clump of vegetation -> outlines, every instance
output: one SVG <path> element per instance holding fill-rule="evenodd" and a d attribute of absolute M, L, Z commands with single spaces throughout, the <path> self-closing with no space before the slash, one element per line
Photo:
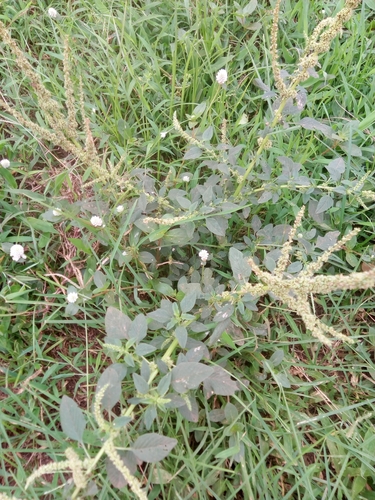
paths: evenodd
<path fill-rule="evenodd" d="M 367 7 L 358 0 L 348 0 L 329 15 L 302 1 L 293 9 L 276 0 L 271 13 L 263 3 L 219 5 L 204 1 L 192 6 L 177 3 L 139 6 L 122 2 L 50 6 L 39 0 L 35 8 L 7 2 L 0 7 L 4 86 L 0 101 L 2 119 L 0 145 L 2 269 L 0 348 L 4 414 L 0 430 L 4 440 L 2 498 L 184 498 L 375 498 L 371 416 L 374 334 L 372 311 L 375 280 L 373 226 L 369 213 L 375 200 L 372 167 L 373 155 L 370 74 L 365 42 L 359 55 L 348 49 L 367 37 Z M 294 26 L 278 31 L 286 19 L 293 19 Z"/>

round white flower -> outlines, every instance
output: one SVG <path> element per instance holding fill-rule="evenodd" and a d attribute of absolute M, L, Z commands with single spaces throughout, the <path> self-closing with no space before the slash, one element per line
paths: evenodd
<path fill-rule="evenodd" d="M 62 213 L 61 209 L 57 208 L 55 209 L 53 209 L 52 212 L 53 216 L 57 216 L 56 217 L 61 215 Z"/>
<path fill-rule="evenodd" d="M 22 259 L 26 259 L 26 256 L 24 252 L 24 248 L 23 246 L 18 244 L 14 244 L 10 249 L 10 255 L 14 261 L 18 262 L 18 261 Z"/>
<path fill-rule="evenodd" d="M 67 295 L 67 302 L 70 303 L 75 303 L 78 299 L 78 293 L 76 292 L 69 292 Z"/>
<path fill-rule="evenodd" d="M 162 131 L 161 133 L 160 131 L 160 136 L 161 138 L 165 138 L 168 132 L 166 131 Z"/>
<path fill-rule="evenodd" d="M 57 19 L 59 15 L 57 11 L 57 10 L 52 7 L 48 8 L 48 13 L 49 17 L 53 19 Z"/>
<path fill-rule="evenodd" d="M 125 208 L 124 205 L 118 205 L 116 208 L 116 212 L 118 213 L 122 213 L 123 212 Z"/>
<path fill-rule="evenodd" d="M 227 82 L 228 76 L 227 72 L 225 69 L 220 69 L 216 75 L 216 81 L 221 85 L 225 84 Z"/>
<path fill-rule="evenodd" d="M 184 175 L 182 178 L 182 179 L 184 182 L 188 182 L 190 181 L 190 177 L 188 175 Z"/>
<path fill-rule="evenodd" d="M 98 216 L 92 216 L 90 220 L 91 224 L 95 227 L 104 227 L 104 224 L 102 219 Z"/>
<path fill-rule="evenodd" d="M 10 161 L 7 159 L 2 159 L 0 162 L 1 166 L 6 169 L 10 167 Z"/>
<path fill-rule="evenodd" d="M 122 254 L 124 257 L 128 255 L 128 253 L 124 250 L 122 253 Z"/>
<path fill-rule="evenodd" d="M 201 250 L 198 255 L 199 255 L 199 256 L 201 260 L 202 264 L 206 263 L 207 259 L 208 261 L 209 253 L 205 250 Z"/>

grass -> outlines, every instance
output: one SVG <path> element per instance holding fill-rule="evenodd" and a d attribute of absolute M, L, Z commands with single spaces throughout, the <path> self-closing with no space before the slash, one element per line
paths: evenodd
<path fill-rule="evenodd" d="M 316 293 L 311 304 L 318 319 L 353 339 L 355 343 L 336 341 L 329 347 L 316 340 L 300 318 L 271 294 L 255 302 L 246 297 L 234 303 L 222 301 L 222 292 L 239 289 L 249 278 L 247 258 L 252 257 L 268 272 L 274 271 L 284 239 L 303 203 L 308 206 L 290 262 L 313 262 L 341 236 L 356 226 L 361 232 L 330 258 L 321 271 L 329 277 L 374 269 L 374 198 L 362 196 L 362 191 L 374 192 L 373 165 L 374 58 L 372 52 L 373 11 L 371 2 L 363 2 L 320 60 L 318 71 L 300 84 L 307 93 L 306 107 L 274 128 L 271 148 L 264 152 L 236 198 L 232 195 L 258 147 L 257 140 L 273 116 L 274 95 L 263 95 L 258 79 L 274 91 L 270 49 L 271 5 L 261 1 L 249 15 L 240 3 L 183 2 L 57 1 L 2 1 L 0 17 L 58 103 L 65 104 L 63 38 L 69 37 L 71 72 L 79 125 L 76 142 L 84 144 L 87 134 L 84 129 L 80 98 L 101 160 L 102 179 L 93 167 L 19 123 L 10 113 L 0 110 L 0 159 L 9 159 L 11 167 L 0 169 L 1 251 L 0 334 L 0 494 L 29 499 L 78 498 L 70 469 L 46 473 L 26 489 L 26 481 L 40 465 L 66 460 L 65 451 L 71 446 L 81 458 L 98 458 L 87 488 L 78 494 L 104 500 L 138 498 L 103 451 L 104 439 L 112 439 L 125 464 L 151 499 L 293 499 L 350 500 L 375 498 L 374 434 L 375 366 L 374 289 Z M 321 2 L 282 2 L 278 36 L 282 68 L 292 73 L 306 37 L 323 17 Z M 18 68 L 9 49 L 2 44 L 2 96 L 36 124 L 50 128 L 28 78 Z M 165 377 L 171 367 L 179 367 L 200 348 L 206 357 L 189 359 L 197 371 L 208 366 L 225 389 L 195 382 L 189 391 L 173 391 Z M 171 449 L 163 459 L 135 461 L 138 440 L 149 433 L 163 435 Z M 174 112 L 183 129 L 212 150 L 198 157 L 173 125 Z M 92 405 L 106 379 L 111 385 L 102 402 L 106 424 L 101 423 Z M 312 118 L 333 129 L 334 136 L 299 126 L 301 118 Z M 214 146 L 220 143 L 242 148 L 231 162 L 216 160 L 227 151 Z M 13 243 L 23 245 L 28 259 L 15 263 L 8 254 Z M 330 180 L 327 165 L 341 157 L 344 168 L 336 181 Z M 157 224 L 156 218 L 189 216 L 188 223 Z M 325 15 L 335 15 L 344 3 L 324 2 Z M 224 67 L 229 80 L 223 88 L 215 82 L 215 74 Z M 74 440 L 75 424 L 82 418 L 87 422 L 82 436 Z M 106 227 L 92 227 L 91 216 L 102 216 Z M 204 248 L 211 254 L 203 267 L 197 253 Z M 63 395 L 78 403 L 66 412 Z M 67 304 L 68 293 L 78 292 L 78 302 Z M 51 6 L 61 15 L 57 20 L 47 16 Z M 107 161 L 119 168 L 104 176 Z M 328 208 L 316 210 L 324 196 Z M 119 425 L 118 416 L 133 418 Z M 312 184 L 301 187 L 302 176 Z"/>

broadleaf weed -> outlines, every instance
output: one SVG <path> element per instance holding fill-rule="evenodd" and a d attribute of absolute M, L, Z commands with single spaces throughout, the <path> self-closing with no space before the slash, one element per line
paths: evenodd
<path fill-rule="evenodd" d="M 2 92 L 1 185 L 0 204 L 6 215 L 1 224 L 3 286 L 0 295 L 4 317 L 0 349 L 7 362 L 2 371 L 6 388 L 6 450 L 32 442 L 33 422 L 42 422 L 37 436 L 45 432 L 49 459 L 31 474 L 29 466 L 17 478 L 11 460 L 6 491 L 19 497 L 27 490 L 31 499 L 52 492 L 73 499 L 81 496 L 155 498 L 277 498 L 294 488 L 306 498 L 320 498 L 325 487 L 333 499 L 339 482 L 323 486 L 314 478 L 338 468 L 338 462 L 316 459 L 318 473 L 309 469 L 307 454 L 341 456 L 348 450 L 338 439 L 352 438 L 363 417 L 354 415 L 348 436 L 329 421 L 330 434 L 322 436 L 311 407 L 298 407 L 297 385 L 302 394 L 308 384 L 297 384 L 309 361 L 314 368 L 331 365 L 313 357 L 316 350 L 331 354 L 342 340 L 344 349 L 356 349 L 351 327 L 333 294 L 328 298 L 339 313 L 342 326 L 316 310 L 314 295 L 354 291 L 349 301 L 357 303 L 359 291 L 375 287 L 374 248 L 370 242 L 374 224 L 366 214 L 375 198 L 370 163 L 374 150 L 358 121 L 343 123 L 315 110 L 314 93 L 326 89 L 318 74 L 320 55 L 327 52 L 354 15 L 361 0 L 346 0 L 342 9 L 318 22 L 306 40 L 290 75 L 282 66 L 289 53 L 279 42 L 279 24 L 283 2 L 276 0 L 270 30 L 270 64 L 264 47 L 264 68 L 272 69 L 274 90 L 258 59 L 254 71 L 246 67 L 247 35 L 233 43 L 235 34 L 247 29 L 258 46 L 261 22 L 253 22 L 257 7 L 267 21 L 269 13 L 260 2 L 223 7 L 207 2 L 175 5 L 173 15 L 161 3 L 156 14 L 147 3 L 141 8 L 127 2 L 122 15 L 120 4 L 81 7 L 91 12 L 92 29 L 70 5 L 46 10 L 55 32 L 63 78 L 59 96 L 34 60 L 5 22 L 0 21 L 0 37 L 13 58 L 15 92 Z M 363 455 L 352 458 L 356 465 L 366 455 L 367 469 L 345 465 L 348 478 L 341 491 L 371 488 L 374 469 L 366 450 L 373 435 L 357 434 Z M 43 152 L 30 172 L 14 161 L 19 141 L 11 154 L 12 133 L 16 128 L 40 142 Z M 65 338 L 54 343 L 58 329 L 83 335 L 73 347 L 64 353 Z M 51 177 L 41 161 L 51 147 L 60 165 Z M 30 432 L 24 440 L 10 430 L 21 407 L 20 426 Z M 48 391 L 39 362 L 53 381 L 51 401 L 47 397 Z M 294 351 L 303 352 L 304 368 L 293 369 Z M 59 406 L 61 428 L 74 444 L 67 448 L 62 430 L 53 422 Z M 33 405 L 46 396 L 47 420 Z M 26 360 L 20 373 L 7 368 L 19 358 Z M 259 486 L 259 478 L 268 474 L 269 497 Z M 249 74 L 263 95 L 243 83 Z M 68 371 L 55 375 L 55 356 Z M 29 410 L 21 400 L 25 390 L 33 400 Z M 107 83 L 99 96 L 93 91 L 101 78 Z M 27 112 L 16 98 L 27 92 Z M 84 38 L 87 47 L 80 54 L 76 40 Z M 88 75 L 83 61 L 91 68 L 96 60 L 96 74 Z M 80 400 L 79 384 L 85 384 L 84 405 Z M 298 428 L 306 420 L 311 425 L 305 433 Z M 247 102 L 259 106 L 252 117 Z M 181 142 L 187 143 L 187 152 L 180 158 Z M 71 376 L 74 385 L 60 384 Z M 103 61 L 98 48 L 108 51 Z M 14 388 L 22 379 L 22 393 Z M 357 477 L 366 478 L 360 489 Z M 89 58 L 84 51 L 96 47 Z"/>

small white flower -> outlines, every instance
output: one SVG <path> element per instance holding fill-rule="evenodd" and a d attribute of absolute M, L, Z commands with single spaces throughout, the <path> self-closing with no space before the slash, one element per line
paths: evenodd
<path fill-rule="evenodd" d="M 1 166 L 6 169 L 10 167 L 10 161 L 8 159 L 4 159 L 0 161 Z"/>
<path fill-rule="evenodd" d="M 116 212 L 118 213 L 122 213 L 124 211 L 125 207 L 122 205 L 118 205 L 116 208 Z"/>
<path fill-rule="evenodd" d="M 53 216 L 57 216 L 56 217 L 61 215 L 62 213 L 61 209 L 57 208 L 55 209 L 53 209 L 52 212 Z"/>
<path fill-rule="evenodd" d="M 188 182 L 190 181 L 190 177 L 188 175 L 184 175 L 182 178 L 182 179 L 184 182 Z"/>
<path fill-rule="evenodd" d="M 57 19 L 59 15 L 57 11 L 57 10 L 52 7 L 48 8 L 48 13 L 49 17 L 53 19 Z"/>
<path fill-rule="evenodd" d="M 160 136 L 161 138 L 165 138 L 168 132 L 166 131 L 162 131 L 161 133 L 160 131 Z"/>
<path fill-rule="evenodd" d="M 248 115 L 245 113 L 243 113 L 238 123 L 240 124 L 238 125 L 246 125 L 248 122 Z"/>
<path fill-rule="evenodd" d="M 95 227 L 104 227 L 104 224 L 102 219 L 98 216 L 92 216 L 90 220 L 91 224 Z"/>
<path fill-rule="evenodd" d="M 198 255 L 199 255 L 199 256 L 201 260 L 202 264 L 205 264 L 208 259 L 209 255 L 209 253 L 205 250 L 201 250 Z"/>
<path fill-rule="evenodd" d="M 303 238 L 303 234 L 302 233 L 298 233 L 297 237 L 300 239 Z"/>
<path fill-rule="evenodd" d="M 23 246 L 18 244 L 14 244 L 10 249 L 10 255 L 14 261 L 18 262 L 18 261 L 22 259 L 26 259 L 26 256 L 24 252 L 24 248 Z"/>
<path fill-rule="evenodd" d="M 124 257 L 128 255 L 126 251 L 123 251 L 122 254 Z"/>
<path fill-rule="evenodd" d="M 67 302 L 70 303 L 75 303 L 78 299 L 78 293 L 76 292 L 69 292 L 67 295 Z"/>
<path fill-rule="evenodd" d="M 225 69 L 220 69 L 216 75 L 216 81 L 221 85 L 225 84 L 228 78 L 228 75 L 226 70 Z"/>

